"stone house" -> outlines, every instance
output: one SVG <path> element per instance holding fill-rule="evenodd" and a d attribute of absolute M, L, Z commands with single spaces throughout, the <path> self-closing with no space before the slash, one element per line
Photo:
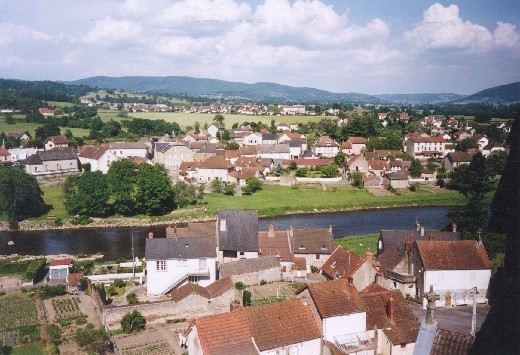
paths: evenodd
<path fill-rule="evenodd" d="M 27 158 L 26 163 L 26 172 L 32 175 L 37 176 L 62 175 L 72 174 L 80 172 L 78 158 L 74 150 L 66 148 L 56 148 L 56 149 L 45 151 L 39 151 Z"/>
<path fill-rule="evenodd" d="M 276 256 L 279 260 L 281 267 L 282 273 L 290 273 L 292 269 L 292 265 L 294 260 L 294 253 L 292 252 L 288 230 L 283 230 L 279 231 L 275 229 L 274 225 L 270 224 L 268 231 L 258 231 L 258 238 L 259 256 L 263 257 L 270 256 Z"/>
<path fill-rule="evenodd" d="M 247 259 L 220 264 L 220 268 L 219 273 L 220 277 L 230 277 L 233 283 L 234 284 L 239 281 L 247 285 L 258 285 L 263 281 L 270 283 L 280 281 L 281 277 L 281 268 L 279 258 L 275 256 L 267 256 L 251 259 Z"/>
<path fill-rule="evenodd" d="M 153 159 L 155 164 L 162 164 L 166 169 L 170 177 L 174 182 L 180 178 L 179 169 L 182 162 L 193 162 L 194 160 L 195 153 L 184 144 L 177 142 L 166 142 L 162 143 L 154 143 L 154 157 Z"/>
<path fill-rule="evenodd" d="M 0 164 L 7 164 L 11 163 L 11 153 L 6 149 L 2 146 L 0 146 Z"/>
<path fill-rule="evenodd" d="M 321 334 L 312 313 L 311 306 L 298 299 L 255 307 L 250 307 L 243 310 L 196 319 L 190 324 L 186 336 L 186 344 L 190 354 L 275 354 L 320 354 L 322 345 Z"/>
<path fill-rule="evenodd" d="M 322 267 L 321 272 L 327 279 L 331 280 L 352 277 L 354 286 L 359 290 L 363 289 L 376 281 L 376 270 L 373 264 L 373 255 L 371 252 L 367 251 L 365 260 L 364 259 L 339 245 L 327 260 Z"/>
<path fill-rule="evenodd" d="M 397 189 L 408 188 L 409 186 L 409 173 L 407 172 L 388 172 L 382 176 L 383 180 L 383 185 L 387 185 L 386 186 L 390 185 L 394 188 Z"/>
<path fill-rule="evenodd" d="M 341 151 L 345 154 L 349 156 L 354 155 L 358 155 L 362 153 L 362 150 L 366 148 L 366 138 L 362 137 L 349 137 L 346 141 L 341 144 Z"/>
<path fill-rule="evenodd" d="M 446 171 L 451 171 L 455 168 L 465 164 L 469 164 L 471 162 L 472 158 L 472 154 L 468 152 L 451 152 L 446 155 L 446 156 L 443 161 Z"/>
<path fill-rule="evenodd" d="M 358 171 L 364 173 L 368 173 L 369 169 L 369 166 L 367 161 L 363 155 L 359 154 L 358 154 L 349 159 L 346 165 L 348 172 L 352 173 Z"/>
<path fill-rule="evenodd" d="M 147 145 L 141 142 L 115 142 L 109 144 L 109 150 L 120 159 L 130 158 L 132 157 L 149 158 L 149 149 Z"/>
<path fill-rule="evenodd" d="M 91 168 L 91 171 L 100 171 L 105 174 L 107 173 L 109 169 L 111 164 L 119 159 L 107 148 L 109 147 L 102 145 L 104 146 L 85 146 L 81 147 L 78 157 L 81 164 L 90 164 Z"/>

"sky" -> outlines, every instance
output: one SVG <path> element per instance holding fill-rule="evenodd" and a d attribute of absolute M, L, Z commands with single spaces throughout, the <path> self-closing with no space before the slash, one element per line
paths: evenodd
<path fill-rule="evenodd" d="M 31 80 L 69 81 L 94 76 L 188 76 L 249 83 L 270 82 L 301 87 L 312 87 L 338 93 L 357 92 L 366 94 L 441 93 L 471 94 L 491 87 L 520 81 L 520 0 L 462 0 L 458 1 L 384 0 L 180 0 L 0 0 L 0 78 Z"/>

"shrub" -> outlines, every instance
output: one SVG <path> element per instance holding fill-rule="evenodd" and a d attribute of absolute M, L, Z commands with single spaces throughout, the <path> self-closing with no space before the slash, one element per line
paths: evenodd
<path fill-rule="evenodd" d="M 80 328 L 76 330 L 73 337 L 78 345 L 86 350 L 90 353 L 103 353 L 109 344 L 108 340 L 108 336 L 105 330 L 102 326 L 97 329 L 94 328 L 92 324 L 88 323 L 85 329 Z"/>
<path fill-rule="evenodd" d="M 59 227 L 63 225 L 63 221 L 61 217 L 56 217 L 54 220 L 54 226 Z"/>
<path fill-rule="evenodd" d="M 62 295 L 63 295 L 67 294 L 66 285 L 60 284 L 59 285 L 49 286 L 44 286 L 40 288 L 40 292 L 41 296 L 42 299 L 46 299 Z"/>
<path fill-rule="evenodd" d="M 28 266 L 25 272 L 24 278 L 31 281 L 34 281 L 37 275 L 42 272 L 42 271 L 45 267 L 46 263 L 46 259 L 42 258 L 43 259 L 37 259 L 32 261 Z"/>
<path fill-rule="evenodd" d="M 118 288 L 122 288 L 126 286 L 126 282 L 121 279 L 118 278 L 113 281 L 112 285 Z"/>
<path fill-rule="evenodd" d="M 243 295 L 243 306 L 247 307 L 250 306 L 251 306 L 251 292 L 244 290 Z"/>
<path fill-rule="evenodd" d="M 75 319 L 75 324 L 78 325 L 82 325 L 87 324 L 87 317 L 84 315 L 81 316 Z"/>
<path fill-rule="evenodd" d="M 106 288 L 106 293 L 110 296 L 116 296 L 118 293 L 117 288 L 112 285 L 111 285 Z"/>
<path fill-rule="evenodd" d="M 246 287 L 243 282 L 239 281 L 235 283 L 235 288 L 238 290 L 244 290 Z"/>
<path fill-rule="evenodd" d="M 263 279 L 260 281 L 260 285 L 266 285 L 267 283 L 267 281 Z"/>
<path fill-rule="evenodd" d="M 126 297 L 128 303 L 131 304 L 135 304 L 139 303 L 139 301 L 138 296 L 134 293 L 129 293 Z"/>
<path fill-rule="evenodd" d="M 415 184 L 411 184 L 409 187 L 409 190 L 412 192 L 416 192 L 419 186 L 417 183 L 413 183 Z"/>
<path fill-rule="evenodd" d="M 71 223 L 74 225 L 87 225 L 91 223 L 92 223 L 93 219 L 91 217 L 82 215 L 83 216 L 76 216 L 72 218 Z"/>
<path fill-rule="evenodd" d="M 88 289 L 88 279 L 84 277 L 79 280 L 81 289 L 82 290 L 84 291 Z"/>
<path fill-rule="evenodd" d="M 139 331 L 145 329 L 146 325 L 146 321 L 139 311 L 135 310 L 131 312 L 124 315 L 121 321 L 121 328 L 123 332 L 128 333 L 138 332 Z"/>
<path fill-rule="evenodd" d="M 311 265 L 311 273 L 319 273 L 319 268 L 313 265 Z"/>

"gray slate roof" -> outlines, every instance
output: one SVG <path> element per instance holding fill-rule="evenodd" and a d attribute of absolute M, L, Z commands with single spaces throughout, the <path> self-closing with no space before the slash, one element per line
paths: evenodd
<path fill-rule="evenodd" d="M 279 153 L 290 153 L 290 148 L 288 144 L 275 144 L 271 145 L 267 144 L 262 144 L 260 147 L 260 154 Z"/>
<path fill-rule="evenodd" d="M 28 157 L 27 162 L 28 165 L 35 165 L 42 164 L 43 161 L 48 161 L 69 160 L 73 160 L 78 158 L 76 154 L 73 150 L 69 149 L 53 149 L 48 151 L 40 151 Z"/>
<path fill-rule="evenodd" d="M 210 258 L 216 258 L 216 241 L 214 238 L 206 237 L 186 237 L 184 238 L 152 238 L 146 239 L 145 254 L 146 260 L 160 260 L 183 259 Z"/>
<path fill-rule="evenodd" d="M 221 264 L 220 269 L 220 278 L 230 275 L 239 275 L 256 272 L 263 270 L 266 270 L 278 267 L 280 269 L 280 263 L 279 259 L 275 256 L 268 256 L 259 258 L 249 259 L 232 262 Z"/>
<path fill-rule="evenodd" d="M 254 252 L 258 252 L 258 210 L 219 210 L 218 213 L 217 226 L 219 242 L 219 249 L 222 251 L 226 250 L 231 251 Z"/>
<path fill-rule="evenodd" d="M 421 237 L 421 231 L 411 230 L 382 230 L 380 234 L 379 241 L 382 245 L 382 249 L 378 247 L 377 256 L 381 255 L 386 249 L 391 248 L 395 249 L 400 255 L 405 256 L 405 244 L 408 239 L 412 243 L 417 240 L 422 240 L 427 241 L 431 236 L 437 241 L 455 241 L 459 240 L 458 233 L 441 231 L 425 231 Z"/>

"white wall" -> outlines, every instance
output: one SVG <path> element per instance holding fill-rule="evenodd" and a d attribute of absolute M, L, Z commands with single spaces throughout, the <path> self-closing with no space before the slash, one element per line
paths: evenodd
<path fill-rule="evenodd" d="M 321 338 L 311 340 L 302 342 L 281 347 L 260 352 L 260 354 L 265 355 L 280 355 L 284 354 L 291 355 L 315 355 L 321 353 Z"/>
<path fill-rule="evenodd" d="M 335 342 L 334 341 L 333 337 L 338 335 L 354 333 L 366 331 L 366 312 L 360 312 L 347 315 L 337 316 L 323 319 L 323 331 L 324 339 L 331 342 Z"/>

